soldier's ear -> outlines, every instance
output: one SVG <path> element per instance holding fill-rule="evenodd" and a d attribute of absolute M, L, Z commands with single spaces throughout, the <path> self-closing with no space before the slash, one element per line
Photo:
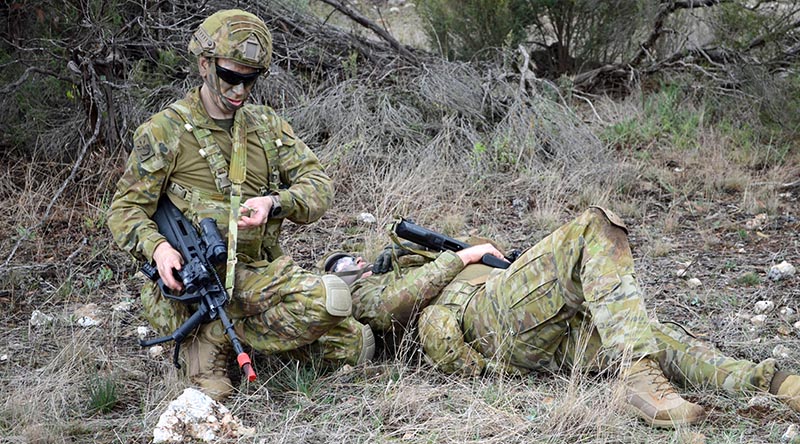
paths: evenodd
<path fill-rule="evenodd" d="M 202 57 L 198 57 L 198 67 L 199 73 L 201 77 L 205 77 L 207 75 L 211 65 L 211 61 L 209 58 L 201 56 Z"/>

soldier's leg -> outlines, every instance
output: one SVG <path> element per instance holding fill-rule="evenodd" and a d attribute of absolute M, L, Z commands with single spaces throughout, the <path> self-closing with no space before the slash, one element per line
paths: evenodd
<path fill-rule="evenodd" d="M 371 326 L 359 322 L 352 317 L 348 317 L 312 343 L 299 349 L 295 352 L 289 352 L 288 356 L 302 360 L 317 358 L 334 363 L 344 363 L 352 365 L 357 365 L 371 360 L 375 351 L 375 340 Z"/>
<path fill-rule="evenodd" d="M 649 355 L 659 351 L 653 336 L 641 292 L 633 272 L 633 262 L 624 225 L 613 213 L 597 208 L 591 208 L 574 220 L 558 229 L 524 253 L 504 273 L 487 281 L 487 291 L 496 302 L 500 317 L 513 318 L 502 320 L 504 331 L 525 332 L 535 328 L 540 331 L 547 324 L 552 337 L 544 341 L 539 331 L 530 339 L 536 342 L 535 347 L 544 350 L 554 347 L 553 341 L 560 342 L 567 325 L 557 328 L 557 308 L 562 305 L 575 310 L 585 305 L 589 312 L 609 358 L 619 358 L 626 350 L 633 358 Z"/>
<path fill-rule="evenodd" d="M 144 285 L 141 291 L 141 300 L 143 308 L 143 315 L 148 321 L 156 332 L 162 336 L 170 335 L 191 316 L 189 307 L 186 304 L 169 299 L 163 296 L 158 286 L 153 281 L 148 281 Z"/>
<path fill-rule="evenodd" d="M 768 359 L 760 363 L 731 358 L 709 345 L 691 336 L 680 327 L 669 323 L 653 323 L 653 331 L 663 350 L 656 355 L 665 374 L 675 382 L 703 387 L 708 386 L 735 394 L 750 391 L 768 391 L 776 369 L 775 359 Z"/>
<path fill-rule="evenodd" d="M 180 356 L 181 366 L 179 374 L 193 384 L 197 385 L 203 392 L 215 399 L 220 400 L 229 396 L 233 390 L 232 384 L 227 374 L 227 365 L 231 350 L 231 345 L 218 320 L 200 326 L 197 330 L 188 335 L 182 342 Z M 190 307 L 186 304 L 165 298 L 158 287 L 150 281 L 144 285 L 141 295 L 144 316 L 161 336 L 170 335 L 190 317 Z"/>
<path fill-rule="evenodd" d="M 228 307 L 230 318 L 237 319 L 236 330 L 243 341 L 257 350 L 268 354 L 288 351 L 313 343 L 351 314 L 351 300 L 349 290 L 342 280 L 332 275 L 320 276 L 311 273 L 298 266 L 288 257 L 282 257 L 264 267 L 253 267 L 246 264 L 237 264 L 234 297 Z"/>
<path fill-rule="evenodd" d="M 486 361 L 482 355 L 465 342 L 461 327 L 454 311 L 444 305 L 432 305 L 423 309 L 418 321 L 420 341 L 426 357 L 430 359 L 436 368 L 447 373 L 459 373 L 472 376 L 480 375 L 486 367 Z"/>

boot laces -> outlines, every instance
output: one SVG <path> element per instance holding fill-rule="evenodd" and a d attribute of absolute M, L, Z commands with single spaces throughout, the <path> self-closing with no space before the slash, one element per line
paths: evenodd
<path fill-rule="evenodd" d="M 672 385 L 665 376 L 660 368 L 655 361 L 649 360 L 643 360 L 638 363 L 638 365 L 632 366 L 632 370 L 629 374 L 630 377 L 648 381 L 650 386 L 652 387 L 651 392 L 660 399 L 674 395 L 677 395 L 677 393 Z"/>

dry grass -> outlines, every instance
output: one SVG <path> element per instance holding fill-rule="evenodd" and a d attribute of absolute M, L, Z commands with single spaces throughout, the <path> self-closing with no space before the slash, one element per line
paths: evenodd
<path fill-rule="evenodd" d="M 593 98 L 595 110 L 575 111 L 543 96 L 519 93 L 516 82 L 503 80 L 490 69 L 457 64 L 432 64 L 411 72 L 382 70 L 355 76 L 319 92 L 277 68 L 261 93 L 290 120 L 297 131 L 319 155 L 336 184 L 336 204 L 321 221 L 310 226 L 287 226 L 284 249 L 308 267 L 332 247 L 375 252 L 387 241 L 380 227 L 395 215 L 412 216 L 421 223 L 454 235 L 473 233 L 490 236 L 511 247 L 527 247 L 590 204 L 605 204 L 626 217 L 649 308 L 661 318 L 681 321 L 732 356 L 759 361 L 769 357 L 777 344 L 787 345 L 794 354 L 781 362 L 787 370 L 800 371 L 800 341 L 788 322 L 773 317 L 757 328 L 743 318 L 761 298 L 800 310 L 800 280 L 770 282 L 763 279 L 770 264 L 800 257 L 797 216 L 797 191 L 779 188 L 800 174 L 797 149 L 780 155 L 775 149 L 760 150 L 710 123 L 700 125 L 693 137 L 642 139 L 640 144 L 618 147 L 597 137 L 611 125 L 631 119 L 643 123 L 652 117 L 643 107 L 647 94 L 639 92 L 624 100 Z M 154 360 L 138 347 L 134 327 L 146 324 L 139 314 L 137 266 L 113 247 L 105 225 L 105 211 L 126 154 L 91 153 L 43 226 L 38 226 L 48 203 L 66 178 L 74 160 L 51 154 L 67 144 L 76 145 L 79 121 L 41 138 L 41 152 L 32 158 L 2 160 L 0 205 L 9 210 L 0 219 L 0 269 L 0 354 L 9 358 L 0 362 L 0 443 L 147 443 L 162 410 L 182 389 L 168 353 Z M 410 337 L 395 351 L 368 365 L 352 369 L 334 369 L 257 356 L 258 382 L 240 387 L 240 393 L 226 405 L 258 432 L 253 443 L 337 442 L 596 443 L 686 442 L 683 431 L 649 429 L 625 413 L 614 381 L 578 373 L 468 379 L 437 374 L 418 356 L 419 347 Z M 746 407 L 746 401 L 692 387 L 687 395 L 713 411 L 707 422 L 691 429 L 717 443 L 774 443 L 798 416 L 776 402 L 764 409 Z M 179 84 L 125 100 L 126 125 L 135 126 L 148 112 L 176 95 Z M 114 380 L 119 401 L 108 414 L 90 409 L 90 382 L 98 377 Z M 85 329 L 74 324 L 73 309 L 88 303 L 98 303 L 105 321 L 101 327 Z M 702 289 L 691 289 L 673 275 L 680 263 L 691 263 L 687 276 L 702 279 Z M 761 234 L 746 229 L 746 222 L 761 210 L 772 215 Z M 50 326 L 34 327 L 27 324 L 34 309 L 56 317 Z M 355 217 L 364 210 L 376 215 L 376 225 L 359 224 Z M 749 272 L 758 278 L 755 285 L 745 286 L 736 279 Z M 111 307 L 122 301 L 134 302 L 130 311 L 114 311 Z M 13 256 L 9 253 L 21 235 L 27 236 Z"/>

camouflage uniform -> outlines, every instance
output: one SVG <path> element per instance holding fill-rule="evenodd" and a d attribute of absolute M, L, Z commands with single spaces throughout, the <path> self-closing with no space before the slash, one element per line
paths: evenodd
<path fill-rule="evenodd" d="M 524 253 L 507 270 L 491 269 L 480 264 L 465 266 L 454 253 L 443 252 L 434 261 L 415 268 L 407 268 L 401 277 L 394 273 L 364 278 L 353 285 L 354 316 L 379 331 L 391 326 L 392 322 L 403 323 L 416 311 L 421 310 L 418 321 L 420 339 L 427 357 L 442 371 L 476 375 L 490 369 L 516 373 L 545 370 L 550 371 L 573 365 L 599 370 L 625 355 L 631 358 L 649 356 L 658 359 L 665 374 L 676 381 L 716 387 L 734 392 L 753 389 L 767 390 L 775 370 L 774 360 L 767 360 L 760 364 L 728 358 L 677 328 L 648 318 L 636 279 L 624 223 L 610 211 L 594 206 L 572 222 L 563 226 Z"/>
<path fill-rule="evenodd" d="M 243 342 L 265 353 L 284 352 L 308 345 L 324 336 L 322 350 L 323 356 L 355 363 L 362 352 L 362 325 L 341 313 L 333 316 L 326 307 L 326 288 L 322 277 L 307 272 L 283 255 L 278 242 L 283 218 L 303 225 L 319 219 L 333 200 L 332 184 L 313 152 L 295 135 L 290 125 L 267 106 L 246 105 L 238 111 L 231 133 L 226 132 L 209 117 L 201 103 L 198 87 L 181 100 L 155 115 L 137 129 L 134 136 L 135 150 L 131 153 L 111 205 L 108 223 L 118 245 L 141 261 L 150 261 L 157 245 L 165 240 L 150 217 L 155 211 L 159 198 L 168 198 L 195 224 L 205 217 L 214 217 L 224 238 L 227 234 L 231 197 L 219 191 L 218 185 L 225 180 L 237 126 L 246 124 L 247 169 L 246 179 L 242 186 L 243 198 L 276 194 L 280 201 L 280 211 L 270 217 L 265 226 L 239 231 L 234 293 L 227 309 Z M 145 316 L 160 334 L 169 334 L 189 316 L 189 308 L 163 297 L 156 286 L 149 282 L 141 289 Z"/>

